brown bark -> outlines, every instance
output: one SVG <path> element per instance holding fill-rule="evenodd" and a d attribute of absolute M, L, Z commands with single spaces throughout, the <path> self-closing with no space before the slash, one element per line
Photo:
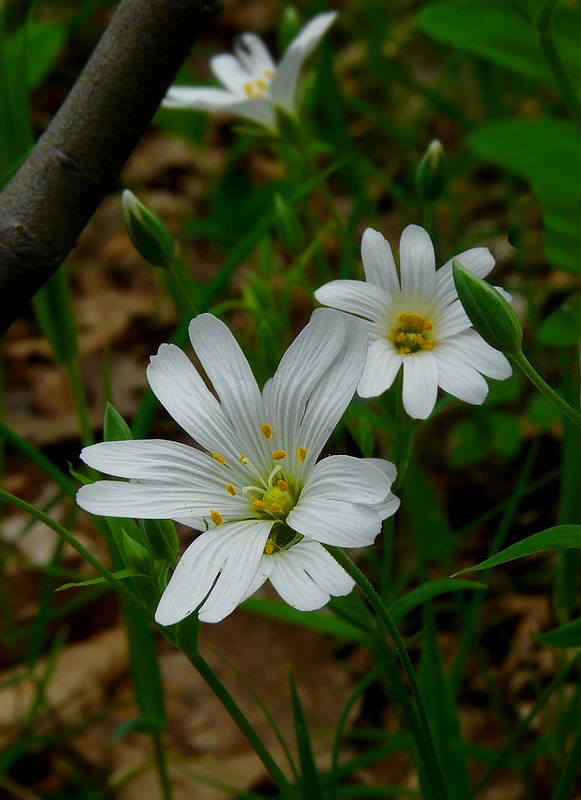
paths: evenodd
<path fill-rule="evenodd" d="M 20 310 L 66 258 L 105 194 L 115 188 L 120 171 L 143 135 L 176 73 L 204 24 L 220 9 L 220 0 L 122 0 L 85 69 L 56 116 L 16 175 L 0 196 L 0 335 L 5 332 Z"/>

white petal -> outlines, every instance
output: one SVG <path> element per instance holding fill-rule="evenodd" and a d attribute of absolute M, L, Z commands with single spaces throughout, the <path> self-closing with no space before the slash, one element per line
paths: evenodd
<path fill-rule="evenodd" d="M 238 39 L 235 46 L 235 54 L 240 63 L 250 76 L 254 78 L 262 77 L 266 71 L 274 72 L 276 68 L 271 56 L 263 41 L 253 33 L 243 33 Z"/>
<path fill-rule="evenodd" d="M 269 87 L 269 93 L 274 103 L 293 116 L 295 112 L 295 95 L 298 76 L 303 62 L 315 48 L 320 40 L 337 16 L 337 12 L 328 12 L 314 17 L 290 44 L 277 68 L 276 73 Z"/>
<path fill-rule="evenodd" d="M 264 583 L 269 577 L 272 570 L 273 562 L 273 557 L 269 556 L 263 554 L 258 566 L 254 579 L 247 589 L 245 594 L 240 602 L 242 602 L 255 593 Z"/>
<path fill-rule="evenodd" d="M 511 303 L 513 298 L 512 294 L 510 293 L 500 286 L 494 285 L 494 287 L 493 287 L 507 302 Z"/>
<path fill-rule="evenodd" d="M 192 345 L 205 371 L 220 399 L 222 410 L 226 415 L 236 435 L 236 443 L 240 449 L 238 456 L 243 452 L 267 476 L 271 469 L 270 447 L 261 432 L 261 424 L 268 422 L 259 388 L 246 358 L 231 332 L 223 322 L 211 314 L 206 313 L 198 316 L 190 322 L 189 333 Z"/>
<path fill-rule="evenodd" d="M 287 524 L 292 528 L 306 537 L 323 543 L 346 547 L 360 547 L 372 544 L 381 529 L 381 523 L 378 514 L 368 506 L 337 500 L 329 500 L 313 497 L 300 500 L 298 505 L 291 511 L 287 518 Z"/>
<path fill-rule="evenodd" d="M 304 466 L 307 473 L 316 460 L 322 448 L 343 414 L 353 396 L 364 368 L 368 343 L 367 330 L 363 322 L 349 315 L 342 315 L 345 326 L 345 334 L 340 352 L 318 382 L 309 398 L 298 436 L 300 444 L 306 447 L 308 451 Z M 319 316 L 327 315 L 332 312 L 320 309 Z"/>
<path fill-rule="evenodd" d="M 239 102 L 233 103 L 226 110 L 250 120 L 275 132 L 277 128 L 276 118 L 273 105 L 266 96 L 262 99 L 240 100 Z"/>
<path fill-rule="evenodd" d="M 377 323 L 382 322 L 385 318 L 389 302 L 389 297 L 382 289 L 362 281 L 346 280 L 335 280 L 324 285 L 315 291 L 315 297 L 321 304 L 354 314 Z"/>
<path fill-rule="evenodd" d="M 153 392 L 175 421 L 194 439 L 211 453 L 218 452 L 226 459 L 238 463 L 239 454 L 235 446 L 235 435 L 218 402 L 205 385 L 201 377 L 184 352 L 174 344 L 161 344 L 157 355 L 152 357 L 147 370 L 148 381 Z"/>
<path fill-rule="evenodd" d="M 293 458 L 298 446 L 309 446 L 304 440 L 301 427 L 307 405 L 311 403 L 311 397 L 317 385 L 321 382 L 343 347 L 350 318 L 340 312 L 325 309 L 314 313 L 311 320 L 286 351 L 273 378 L 265 385 L 263 396 L 269 422 L 273 428 L 272 446 L 276 449 L 285 449 Z M 285 465 L 286 469 L 293 471 L 293 467 Z"/>
<path fill-rule="evenodd" d="M 238 60 L 233 56 L 229 54 L 221 54 L 211 58 L 210 65 L 214 74 L 228 90 L 236 95 L 246 99 L 247 97 L 244 86 L 249 80 L 249 75 L 241 66 Z"/>
<path fill-rule="evenodd" d="M 378 396 L 390 388 L 400 368 L 403 357 L 397 354 L 392 345 L 382 338 L 371 339 L 368 349 L 365 367 L 360 381 L 357 388 L 357 393 L 363 398 Z"/>
<path fill-rule="evenodd" d="M 454 257 L 461 265 L 474 274 L 482 278 L 486 277 L 490 273 L 494 267 L 495 261 L 488 248 L 482 247 L 467 250 Z M 449 259 L 441 268 L 437 270 L 436 277 L 437 286 L 436 295 L 437 299 L 447 304 L 453 301 L 457 296 L 453 279 L 452 264 L 453 259 Z"/>
<path fill-rule="evenodd" d="M 224 485 L 229 482 L 228 473 L 225 467 L 206 454 L 187 445 L 165 440 L 129 440 L 100 443 L 84 448 L 81 453 L 82 460 L 91 467 L 102 472 L 124 478 L 173 483 L 179 483 L 186 486 L 194 485 L 201 480 L 206 484 L 210 479 L 218 485 Z"/>
<path fill-rule="evenodd" d="M 368 227 L 363 234 L 361 245 L 361 254 L 367 281 L 383 291 L 390 297 L 400 293 L 400 284 L 396 266 L 389 242 L 377 231 Z"/>
<path fill-rule="evenodd" d="M 403 401 L 404 407 L 409 416 L 418 419 L 425 419 L 429 416 L 433 409 L 437 398 L 438 374 L 437 362 L 433 353 L 424 351 L 420 353 L 405 356 L 403 362 L 404 369 L 403 376 Z"/>
<path fill-rule="evenodd" d="M 490 378 L 504 380 L 512 375 L 512 368 L 507 358 L 501 352 L 490 346 L 474 329 L 469 329 L 453 339 L 453 344 L 462 360 L 469 364 L 477 370 Z"/>
<path fill-rule="evenodd" d="M 81 487 L 77 495 L 77 502 L 80 507 L 92 514 L 115 517 L 149 519 L 176 519 L 190 517 L 202 517 L 209 518 L 211 509 L 218 511 L 224 519 L 248 516 L 250 512 L 250 503 L 246 496 L 231 497 L 225 489 L 208 481 L 206 485 L 190 486 L 173 486 L 165 483 L 112 481 L 99 481 Z"/>
<path fill-rule="evenodd" d="M 395 465 L 391 462 L 384 459 L 369 458 L 364 461 L 371 464 L 375 467 L 383 471 L 387 477 L 390 482 L 390 484 L 394 483 L 397 477 L 397 469 Z"/>
<path fill-rule="evenodd" d="M 474 368 L 459 358 L 456 353 L 456 344 L 445 347 L 446 343 L 439 348 L 436 355 L 438 366 L 438 381 L 443 390 L 466 402 L 478 405 L 483 403 L 488 393 L 488 386 L 483 376 Z"/>
<path fill-rule="evenodd" d="M 422 227 L 415 225 L 408 225 L 403 231 L 400 242 L 400 264 L 402 293 L 422 297 L 433 297 L 435 293 L 436 282 L 435 259 L 434 249 L 429 235 Z"/>
<path fill-rule="evenodd" d="M 228 91 L 207 87 L 197 87 L 171 86 L 162 103 L 162 107 L 171 108 L 193 109 L 211 111 L 229 110 L 233 103 L 239 102 L 239 98 Z"/>
<path fill-rule="evenodd" d="M 273 565 L 270 575 L 271 582 L 285 602 L 298 610 L 308 611 L 320 608 L 328 602 L 330 595 L 341 596 L 349 594 L 355 583 L 320 544 L 305 540 L 287 550 L 270 557 Z"/>
<path fill-rule="evenodd" d="M 372 507 L 382 521 L 396 513 L 400 506 L 401 500 L 391 493 L 390 493 L 385 500 L 378 504 L 374 504 Z"/>
<path fill-rule="evenodd" d="M 384 472 L 366 460 L 344 455 L 336 455 L 327 457 L 315 464 L 307 479 L 298 503 L 299 508 L 306 499 L 340 500 L 348 497 L 351 502 L 359 504 L 371 504 L 383 501 L 389 492 L 391 484 Z"/>
<path fill-rule="evenodd" d="M 263 521 L 225 524 L 219 531 L 211 530 L 201 535 L 187 548 L 165 590 L 156 611 L 155 618 L 160 625 L 169 625 L 180 621 L 196 610 L 211 589 L 219 573 L 223 570 L 228 572 L 236 582 L 227 596 L 221 588 L 218 597 L 221 603 L 220 609 L 225 617 L 235 606 L 231 605 L 238 592 L 241 598 L 254 578 L 271 525 Z M 235 569 L 236 563 L 245 567 L 245 573 Z M 218 604 L 214 608 L 214 614 L 219 617 Z M 236 573 L 230 573 L 234 567 Z"/>
<path fill-rule="evenodd" d="M 455 336 L 471 327 L 472 324 L 462 305 L 458 297 L 448 307 L 443 310 L 434 330 L 435 338 L 439 340 Z"/>

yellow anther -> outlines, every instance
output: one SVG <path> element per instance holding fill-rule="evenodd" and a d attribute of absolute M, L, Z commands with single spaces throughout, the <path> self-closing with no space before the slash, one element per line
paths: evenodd
<path fill-rule="evenodd" d="M 232 483 L 227 483 L 226 488 L 227 492 L 232 496 L 236 496 L 237 492 L 235 488 Z"/>
<path fill-rule="evenodd" d="M 286 451 L 281 449 L 282 450 L 275 450 L 272 454 L 272 458 L 277 461 L 282 460 L 287 457 L 287 455 Z"/>
<path fill-rule="evenodd" d="M 256 510 L 263 511 L 267 509 L 269 504 L 261 500 L 255 500 L 252 504 L 253 508 Z"/>
<path fill-rule="evenodd" d="M 216 452 L 215 451 L 212 455 L 215 460 L 224 465 L 226 464 L 226 462 L 224 458 L 220 453 Z"/>
<path fill-rule="evenodd" d="M 288 490 L 288 484 L 283 479 L 277 481 L 278 488 L 282 491 L 285 492 L 289 491 Z"/>
<path fill-rule="evenodd" d="M 417 327 L 421 325 L 423 326 L 424 319 L 419 315 L 415 313 L 411 315 L 411 322 L 412 326 Z"/>
<path fill-rule="evenodd" d="M 243 454 L 241 454 L 239 459 L 242 464 L 247 465 L 249 462 L 247 457 Z"/>
<path fill-rule="evenodd" d="M 256 82 L 257 87 L 263 92 L 265 92 L 267 88 L 267 85 L 264 80 L 260 79 L 257 79 Z"/>
<path fill-rule="evenodd" d="M 434 325 L 431 321 L 426 319 L 425 321 L 424 319 L 422 326 L 423 330 L 427 332 L 433 330 L 434 326 Z"/>
<path fill-rule="evenodd" d="M 274 71 L 270 69 L 266 69 L 264 72 L 265 76 L 268 78 L 273 78 L 275 73 Z"/>
<path fill-rule="evenodd" d="M 248 97 L 252 99 L 254 96 L 254 89 L 253 84 L 250 82 L 245 84 L 244 88 L 246 93 Z"/>
<path fill-rule="evenodd" d="M 428 319 L 417 313 L 410 314 L 403 312 L 398 315 L 398 324 L 392 328 L 391 333 L 389 337 L 395 346 L 396 351 L 401 355 L 414 354 L 424 350 L 429 351 L 433 349 L 436 343 L 428 334 L 434 329 L 434 324 Z"/>
<path fill-rule="evenodd" d="M 398 322 L 403 326 L 409 326 L 410 322 L 410 316 L 404 312 L 401 312 L 398 318 Z"/>
<path fill-rule="evenodd" d="M 307 450 L 305 447 L 301 446 L 300 445 L 297 449 L 296 453 L 296 457 L 299 462 L 303 462 L 306 460 Z"/>
<path fill-rule="evenodd" d="M 268 555 L 272 555 L 274 551 L 274 545 L 272 542 L 268 541 L 267 542 L 264 549 L 264 553 Z"/>
<path fill-rule="evenodd" d="M 275 502 L 274 501 L 271 505 L 271 509 L 273 513 L 280 513 L 283 509 L 283 507 L 279 504 Z"/>
<path fill-rule="evenodd" d="M 261 432 L 265 439 L 270 439 L 272 436 L 272 429 L 271 425 L 267 423 L 263 423 L 261 426 Z"/>
<path fill-rule="evenodd" d="M 210 516 L 212 520 L 217 527 L 221 525 L 223 522 L 223 518 L 221 514 L 217 511 L 212 509 L 211 511 L 210 509 Z"/>
<path fill-rule="evenodd" d="M 399 349 L 399 353 L 402 354 L 409 354 L 411 351 L 409 347 L 402 347 L 400 348 Z"/>

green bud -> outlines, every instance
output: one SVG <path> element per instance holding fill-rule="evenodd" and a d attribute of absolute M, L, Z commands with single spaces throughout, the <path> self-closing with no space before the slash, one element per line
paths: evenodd
<path fill-rule="evenodd" d="M 129 427 L 121 415 L 109 401 L 107 401 L 105 410 L 104 421 L 104 440 L 108 442 L 111 441 L 120 441 L 132 439 L 133 436 Z"/>
<path fill-rule="evenodd" d="M 154 561 L 153 554 L 149 552 L 146 548 L 126 532 L 125 528 L 121 528 L 121 535 L 117 537 L 117 542 L 126 566 L 147 573 L 149 572 Z"/>
<path fill-rule="evenodd" d="M 277 193 L 274 201 L 275 223 L 277 233 L 284 247 L 291 253 L 298 253 L 304 248 L 305 242 L 305 238 L 303 229 L 294 210 L 284 199 L 281 195 Z"/>
<path fill-rule="evenodd" d="M 495 288 L 463 267 L 457 259 L 453 259 L 453 274 L 456 287 L 460 300 L 468 316 L 476 330 L 488 344 L 506 354 L 516 356 L 521 354 L 522 330 L 520 323 L 510 305 Z"/>
<path fill-rule="evenodd" d="M 164 223 L 149 209 L 142 203 L 137 198 L 131 191 L 125 190 L 122 195 L 122 202 L 124 223 L 128 234 L 135 248 L 146 261 L 153 265 L 167 268 L 171 265 L 175 252 L 175 244 L 173 238 Z"/>
<path fill-rule="evenodd" d="M 301 28 L 301 24 L 297 10 L 294 6 L 287 6 L 284 10 L 281 20 L 278 33 L 278 38 L 279 52 L 284 52 L 292 41 L 298 34 Z"/>
<path fill-rule="evenodd" d="M 424 155 L 417 166 L 415 176 L 415 186 L 418 195 L 422 200 L 432 202 L 438 200 L 441 196 L 445 188 L 447 177 L 447 164 L 443 146 L 439 140 L 433 140 L 428 147 Z"/>

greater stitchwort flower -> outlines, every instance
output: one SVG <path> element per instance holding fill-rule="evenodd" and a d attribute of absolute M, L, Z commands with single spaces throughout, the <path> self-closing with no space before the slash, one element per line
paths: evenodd
<path fill-rule="evenodd" d="M 469 403 L 481 405 L 489 391 L 484 376 L 503 380 L 512 374 L 510 364 L 503 354 L 488 345 L 474 329 L 460 302 L 453 282 L 452 259 L 436 271 L 434 250 L 430 237 L 423 228 L 411 224 L 403 232 L 400 243 L 400 270 L 399 275 L 389 244 L 379 232 L 369 228 L 363 234 L 361 253 L 367 281 L 339 280 L 328 283 L 317 290 L 315 296 L 322 304 L 349 312 L 367 320 L 370 341 L 365 368 L 357 390 L 361 397 L 379 396 L 391 386 L 399 370 L 403 365 L 403 403 L 406 411 L 412 418 L 427 419 L 436 403 L 438 387 Z M 494 259 L 488 248 L 473 248 L 455 257 L 464 267 L 480 277 L 487 276 L 494 266 Z"/>
<path fill-rule="evenodd" d="M 276 65 L 262 40 L 253 33 L 243 33 L 235 47 L 235 56 L 228 54 L 216 55 L 211 61 L 211 69 L 225 88 L 171 86 L 163 102 L 164 107 L 197 109 L 211 111 L 229 111 L 251 120 L 272 130 L 277 129 L 275 108 L 279 108 L 291 116 L 296 116 L 296 91 L 298 76 L 303 62 L 314 49 L 324 34 L 336 18 L 337 12 L 327 12 L 312 19 L 288 47 L 280 63 Z"/>
<path fill-rule="evenodd" d="M 80 507 L 99 515 L 153 519 L 172 518 L 203 532 L 185 551 L 159 603 L 155 620 L 164 625 L 175 623 L 198 609 L 201 621 L 218 622 L 269 578 L 283 599 L 298 610 L 319 609 L 331 596 L 348 594 L 354 583 L 320 543 L 356 548 L 373 543 L 383 519 L 395 512 L 400 502 L 390 492 L 396 469 L 387 461 L 336 455 L 316 460 L 353 395 L 362 373 L 368 337 L 362 322 L 336 311 L 320 310 L 285 353 L 273 378 L 268 381 L 261 393 L 247 361 L 227 326 L 209 313 L 193 318 L 189 329 L 192 345 L 217 395 L 217 400 L 185 353 L 172 344 L 163 344 L 146 371 L 152 390 L 171 415 L 206 452 L 175 442 L 160 440 L 106 442 L 83 449 L 82 460 L 96 469 L 131 481 L 101 481 L 82 487 L 77 495 Z"/>

